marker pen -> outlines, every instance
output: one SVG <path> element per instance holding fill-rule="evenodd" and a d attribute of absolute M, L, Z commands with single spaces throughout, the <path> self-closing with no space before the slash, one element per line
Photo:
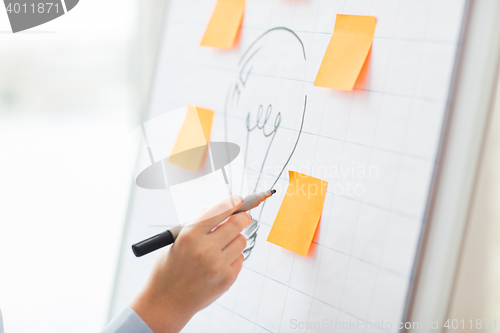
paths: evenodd
<path fill-rule="evenodd" d="M 176 226 L 172 228 L 133 245 L 132 246 L 132 250 L 136 257 L 139 257 L 161 248 L 169 245 L 173 243 L 177 237 L 179 233 L 183 226 Z M 264 192 L 251 194 L 244 198 L 243 204 L 241 208 L 234 213 L 233 215 L 241 212 L 245 212 L 254 208 L 260 205 L 264 201 L 275 193 L 277 191 L 273 189 Z"/>

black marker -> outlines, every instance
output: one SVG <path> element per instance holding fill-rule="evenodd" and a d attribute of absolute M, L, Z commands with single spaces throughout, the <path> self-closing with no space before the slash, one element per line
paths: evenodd
<path fill-rule="evenodd" d="M 171 244 L 174 242 L 183 226 L 177 226 L 166 231 L 149 238 L 133 245 L 132 246 L 132 250 L 136 257 L 139 257 Z M 244 202 L 241 208 L 234 213 L 233 215 L 241 212 L 245 212 L 254 208 L 260 205 L 264 201 L 275 193 L 277 191 L 273 189 L 264 192 L 252 194 L 244 198 Z"/>

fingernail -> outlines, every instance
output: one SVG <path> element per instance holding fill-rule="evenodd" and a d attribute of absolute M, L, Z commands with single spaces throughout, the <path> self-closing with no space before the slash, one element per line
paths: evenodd
<path fill-rule="evenodd" d="M 251 214 L 247 212 L 248 216 L 253 220 L 253 218 Z"/>

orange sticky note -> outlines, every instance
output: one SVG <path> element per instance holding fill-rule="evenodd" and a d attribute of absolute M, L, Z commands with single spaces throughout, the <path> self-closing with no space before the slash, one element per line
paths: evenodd
<path fill-rule="evenodd" d="M 347 91 L 352 90 L 369 52 L 372 45 L 376 22 L 376 18 L 372 16 L 367 16 L 345 15 L 337 14 L 334 30 L 314 83 L 314 86 L 329 88 Z"/>
<path fill-rule="evenodd" d="M 210 138 L 214 113 L 212 110 L 201 108 L 194 105 L 188 105 L 187 110 L 186 117 L 178 136 L 171 155 L 169 161 L 190 170 L 195 171 L 199 170 L 206 155 Z M 189 153 L 183 154 L 181 153 L 190 151 Z"/>
<path fill-rule="evenodd" d="M 293 171 L 289 171 L 289 185 L 283 201 L 268 237 L 267 241 L 306 257 L 322 213 L 326 192 L 327 182 L 320 179 L 309 176 Z"/>
<path fill-rule="evenodd" d="M 234 44 L 242 22 L 245 8 L 245 0 L 218 0 L 204 35 L 200 44 L 202 46 L 206 46 L 220 48 L 232 48 Z"/>

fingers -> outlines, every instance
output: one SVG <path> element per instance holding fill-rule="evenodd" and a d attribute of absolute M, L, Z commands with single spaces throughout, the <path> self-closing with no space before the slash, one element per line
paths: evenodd
<path fill-rule="evenodd" d="M 233 262 L 231 265 L 231 267 L 238 267 L 238 265 L 241 267 L 244 261 L 244 255 L 242 254 L 240 254 Z"/>
<path fill-rule="evenodd" d="M 240 254 L 233 262 L 230 266 L 230 268 L 236 275 L 240 272 L 244 261 L 244 257 L 243 254 Z"/>
<path fill-rule="evenodd" d="M 215 205 L 209 208 L 200 214 L 196 221 L 191 224 L 191 227 L 196 230 L 203 233 L 208 233 L 214 228 L 240 208 L 243 204 L 243 198 L 238 195 L 234 195 L 224 199 Z"/>
<path fill-rule="evenodd" d="M 240 213 L 230 216 L 227 221 L 220 225 L 210 236 L 213 238 L 214 244 L 218 244 L 221 249 L 225 248 L 242 230 L 252 222 L 250 215 L 244 212 L 240 212 Z"/>
<path fill-rule="evenodd" d="M 222 253 L 225 258 L 231 263 L 235 261 L 242 253 L 246 246 L 247 241 L 245 237 L 241 234 L 238 234 L 224 249 L 223 247 Z"/>
<path fill-rule="evenodd" d="M 241 253 L 227 268 L 226 275 L 224 280 L 225 288 L 223 288 L 227 291 L 233 284 L 237 278 L 242 268 L 244 257 Z"/>

